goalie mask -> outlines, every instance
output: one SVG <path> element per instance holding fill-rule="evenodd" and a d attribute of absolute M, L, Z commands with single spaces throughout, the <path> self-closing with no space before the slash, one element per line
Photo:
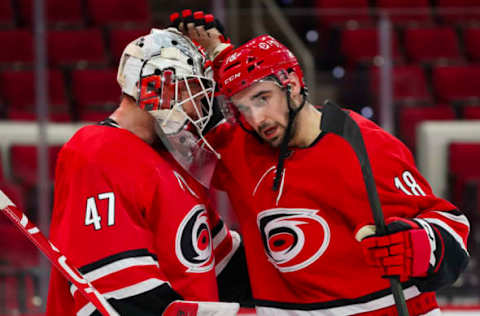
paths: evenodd
<path fill-rule="evenodd" d="M 205 179 L 202 166 L 207 166 L 219 156 L 203 137 L 204 130 L 213 112 L 213 103 L 215 83 L 211 76 L 207 74 L 204 67 L 206 59 L 193 42 L 184 36 L 174 28 L 164 30 L 152 29 L 150 34 L 141 37 L 128 44 L 122 55 L 117 75 L 117 80 L 123 92 L 135 99 L 138 106 L 152 114 L 156 121 L 155 128 L 158 136 L 177 161 L 199 181 L 204 185 L 208 185 L 209 179 Z"/>

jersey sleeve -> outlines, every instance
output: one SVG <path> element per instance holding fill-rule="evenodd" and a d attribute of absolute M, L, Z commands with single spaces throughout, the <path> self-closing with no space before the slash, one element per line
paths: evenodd
<path fill-rule="evenodd" d="M 164 274 L 159 266 L 159 257 L 150 231 L 134 199 L 128 198 L 135 192 L 128 186 L 119 184 L 111 175 L 121 171 L 112 166 L 106 167 L 102 164 L 77 153 L 67 147 L 61 151 L 57 164 L 55 194 L 55 203 L 51 226 L 51 238 L 53 242 L 92 284 L 121 314 L 127 314 L 131 311 L 148 314 L 160 314 L 171 301 L 181 298 L 169 285 Z M 48 315 L 74 314 L 83 315 L 95 315 L 96 311 L 93 305 L 84 299 L 74 285 L 69 284 L 56 270 L 51 278 L 48 308 Z"/>
<path fill-rule="evenodd" d="M 428 182 L 421 174 L 415 165 L 413 157 L 407 147 L 397 139 L 383 131 L 367 128 L 363 131 L 369 153 L 380 199 L 383 207 L 384 217 L 399 216 L 413 219 L 428 232 L 431 244 L 430 265 L 428 278 L 417 278 L 415 281 L 421 291 L 433 291 L 453 283 L 465 268 L 468 262 L 469 256 L 466 245 L 469 232 L 469 222 L 464 214 L 448 201 L 435 196 Z"/>
<path fill-rule="evenodd" d="M 213 242 L 210 228 L 211 226 L 206 205 L 202 201 L 201 194 L 188 178 L 173 170 L 162 171 L 162 182 L 156 190 L 152 210 L 148 217 L 153 229 L 155 242 L 158 251 L 169 255 L 162 258 L 159 263 L 161 268 L 165 273 L 172 287 L 187 300 L 218 301 L 218 292 L 215 273 L 215 259 L 213 253 Z"/>
<path fill-rule="evenodd" d="M 253 306 L 252 294 L 246 262 L 245 252 L 243 242 L 241 237 L 236 231 L 230 230 L 224 222 L 218 215 L 218 213 L 214 211 L 213 207 L 209 207 L 209 216 L 212 227 L 212 232 L 215 260 L 215 270 L 217 277 L 217 281 L 220 301 L 231 302 L 238 302 L 243 306 Z"/>

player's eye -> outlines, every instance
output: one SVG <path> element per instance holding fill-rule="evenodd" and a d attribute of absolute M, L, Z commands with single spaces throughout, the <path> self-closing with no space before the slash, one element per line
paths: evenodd
<path fill-rule="evenodd" d="M 255 99 L 254 105 L 257 107 L 262 107 L 266 105 L 268 105 L 269 97 L 268 95 L 264 94 L 262 95 L 261 95 L 256 98 Z"/>
<path fill-rule="evenodd" d="M 247 106 L 239 105 L 235 105 L 238 111 L 243 114 L 248 113 L 250 110 Z"/>

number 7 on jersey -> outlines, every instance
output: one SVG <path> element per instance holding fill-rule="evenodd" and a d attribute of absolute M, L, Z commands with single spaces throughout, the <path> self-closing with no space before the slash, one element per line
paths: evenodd
<path fill-rule="evenodd" d="M 108 209 L 107 226 L 113 226 L 115 223 L 115 196 L 113 192 L 104 193 L 98 194 L 97 198 L 93 197 L 89 197 L 86 202 L 85 226 L 93 225 L 95 230 L 100 230 L 102 227 L 101 217 L 98 212 L 97 204 L 97 200 L 103 200 L 108 199 Z"/>

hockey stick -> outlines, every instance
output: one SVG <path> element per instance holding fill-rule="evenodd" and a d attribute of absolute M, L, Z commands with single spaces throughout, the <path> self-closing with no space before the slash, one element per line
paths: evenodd
<path fill-rule="evenodd" d="M 324 105 L 322 113 L 321 124 L 321 130 L 327 132 L 331 132 L 345 139 L 350 145 L 354 151 L 361 166 L 361 169 L 371 209 L 377 232 L 381 235 L 386 235 L 386 229 L 382 210 L 376 186 L 368 156 L 360 129 L 354 120 L 338 106 L 327 100 Z M 398 278 L 389 278 L 392 291 L 397 308 L 399 316 L 408 316 L 409 314 L 401 284 Z"/>
<path fill-rule="evenodd" d="M 16 207 L 14 203 L 0 190 L 0 211 L 8 217 L 35 245 L 64 276 L 77 287 L 80 292 L 84 295 L 87 300 L 91 302 L 102 315 L 107 316 L 120 316 L 107 301 L 80 273 L 77 269 L 68 262 L 66 258 L 43 234 L 33 223 L 31 223 L 24 213 Z"/>

